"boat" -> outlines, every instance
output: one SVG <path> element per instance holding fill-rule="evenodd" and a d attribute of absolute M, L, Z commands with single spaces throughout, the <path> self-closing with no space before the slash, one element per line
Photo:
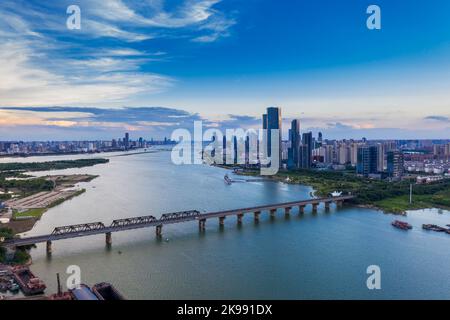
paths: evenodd
<path fill-rule="evenodd" d="M 438 232 L 447 232 L 447 229 L 439 226 L 438 225 L 430 224 L 424 224 L 422 225 L 423 229 Z"/>
<path fill-rule="evenodd" d="M 99 300 L 98 298 L 91 290 L 88 286 L 84 284 L 80 284 L 78 288 L 73 289 L 69 290 L 75 300 Z"/>
<path fill-rule="evenodd" d="M 13 293 L 17 293 L 19 291 L 20 287 L 19 285 L 15 283 L 11 283 L 9 287 L 9 291 Z"/>
<path fill-rule="evenodd" d="M 232 181 L 227 174 L 225 174 L 224 179 L 224 180 L 227 185 L 231 185 L 232 183 Z"/>
<path fill-rule="evenodd" d="M 92 289 L 92 292 L 96 295 L 99 300 L 126 300 L 121 293 L 118 292 L 114 286 L 109 283 L 103 282 L 104 283 L 99 283 L 94 285 Z"/>
<path fill-rule="evenodd" d="M 396 220 L 392 222 L 391 225 L 397 228 L 404 230 L 408 230 L 412 229 L 412 225 L 409 224 L 409 223 L 397 220 Z"/>
<path fill-rule="evenodd" d="M 46 288 L 46 286 L 44 282 L 33 274 L 28 267 L 22 267 L 20 266 L 13 269 L 13 277 L 16 282 L 20 287 L 25 295 L 35 295 L 43 293 Z"/>

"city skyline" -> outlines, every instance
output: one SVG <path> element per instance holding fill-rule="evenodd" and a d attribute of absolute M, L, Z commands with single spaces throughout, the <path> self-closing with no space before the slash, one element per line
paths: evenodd
<path fill-rule="evenodd" d="M 7 1 L 0 4 L 0 99 L 0 135 L 3 140 L 31 140 L 108 139 L 128 130 L 138 136 L 162 138 L 177 128 L 191 128 L 193 121 L 202 120 L 207 125 L 225 128 L 258 128 L 261 122 L 260 111 L 269 106 L 283 108 L 283 137 L 287 137 L 287 130 L 292 119 L 301 118 L 303 128 L 316 134 L 320 131 L 332 139 L 352 138 L 385 139 L 442 139 L 450 136 L 449 92 L 450 76 L 447 9 L 450 4 L 444 1 L 435 6 L 412 6 L 405 2 L 376 1 L 382 11 L 382 30 L 370 31 L 365 25 L 367 3 L 324 1 L 317 3 L 305 1 L 280 5 L 270 1 L 248 1 L 190 0 L 173 2 L 153 1 L 142 3 L 135 1 L 78 1 L 81 11 L 81 30 L 67 30 L 66 25 L 68 1 L 43 5 L 36 1 Z"/>

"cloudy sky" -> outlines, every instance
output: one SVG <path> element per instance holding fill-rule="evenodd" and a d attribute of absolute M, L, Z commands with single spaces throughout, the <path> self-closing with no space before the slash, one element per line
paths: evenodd
<path fill-rule="evenodd" d="M 327 138 L 450 138 L 450 2 L 446 0 L 425 1 L 387 0 L 299 0 L 295 1 L 265 0 L 54 0 L 1 0 L 0 5 L 0 140 L 95 139 L 111 139 L 129 131 L 132 137 L 160 138 L 170 134 L 175 128 L 191 128 L 194 120 L 203 120 L 206 126 L 258 128 L 264 108 L 274 105 L 282 108 L 285 129 L 292 118 L 300 118 L 302 130 L 322 131 Z M 382 30 L 368 30 L 366 26 L 366 8 L 374 2 L 382 8 Z M 69 30 L 66 25 L 68 7 L 74 4 L 81 8 L 81 30 Z"/>

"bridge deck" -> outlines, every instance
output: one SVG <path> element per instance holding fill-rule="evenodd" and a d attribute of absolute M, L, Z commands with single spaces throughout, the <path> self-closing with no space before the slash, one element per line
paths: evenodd
<path fill-rule="evenodd" d="M 120 220 L 141 221 L 146 221 L 121 225 L 117 225 L 113 222 L 111 226 L 105 226 L 100 222 L 90 224 L 62 227 L 55 228 L 55 231 L 51 234 L 8 240 L 1 244 L 11 246 L 25 246 L 44 242 L 103 234 L 123 231 L 142 228 L 153 227 L 171 224 L 215 218 L 223 217 L 252 212 L 259 212 L 286 208 L 290 208 L 298 206 L 305 206 L 309 204 L 317 204 L 327 202 L 338 202 L 352 199 L 355 196 L 339 196 L 341 197 L 322 198 L 318 198 L 282 203 L 244 208 L 199 214 L 198 211 L 186 211 L 187 215 L 179 217 L 173 214 L 168 214 L 172 218 L 162 219 L 158 219 L 151 217 L 140 217 Z M 83 227 L 81 231 L 77 231 L 75 227 Z M 59 230 L 75 230 L 75 231 L 63 232 Z M 54 232 L 58 230 L 59 234 Z M 88 228 L 93 225 L 92 229 Z"/>

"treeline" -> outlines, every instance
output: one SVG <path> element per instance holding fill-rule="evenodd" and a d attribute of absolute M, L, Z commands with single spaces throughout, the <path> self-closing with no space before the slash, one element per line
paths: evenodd
<path fill-rule="evenodd" d="M 18 162 L 10 163 L 0 163 L 0 172 L 11 171 L 45 171 L 66 169 L 73 168 L 79 168 L 93 166 L 99 164 L 109 163 L 109 159 L 99 158 L 95 158 L 93 159 L 62 160 L 43 162 L 19 163 Z"/>
<path fill-rule="evenodd" d="M 319 194 L 324 196 L 336 191 L 341 191 L 345 193 L 350 193 L 356 196 L 354 202 L 361 204 L 371 204 L 386 199 L 400 196 L 409 195 L 410 189 L 410 184 L 413 183 L 413 195 L 432 195 L 434 201 L 443 205 L 449 203 L 448 196 L 450 192 L 450 180 L 448 179 L 429 184 L 415 184 L 415 180 L 396 181 L 392 182 L 380 180 L 373 180 L 360 177 L 353 173 L 345 172 L 322 171 L 310 170 L 296 170 L 287 172 L 282 171 L 277 175 L 283 177 L 289 177 L 294 182 L 312 186 L 317 190 Z"/>
<path fill-rule="evenodd" d="M 33 178 L 35 179 L 19 180 L 13 180 L 15 179 L 10 180 L 0 179 L 0 189 L 4 190 L 6 196 L 8 191 L 12 189 L 17 190 L 25 194 L 29 193 L 33 193 L 43 191 L 49 191 L 53 189 L 54 185 L 52 181 L 41 178 Z"/>
<path fill-rule="evenodd" d="M 357 197 L 356 201 L 360 203 L 371 203 L 385 199 L 406 195 L 409 195 L 410 191 L 410 182 L 406 181 L 400 182 L 377 182 L 367 183 L 360 186 L 359 190 L 354 190 Z M 450 180 L 444 180 L 439 182 L 428 184 L 413 185 L 413 195 L 435 195 L 450 190 Z"/>

